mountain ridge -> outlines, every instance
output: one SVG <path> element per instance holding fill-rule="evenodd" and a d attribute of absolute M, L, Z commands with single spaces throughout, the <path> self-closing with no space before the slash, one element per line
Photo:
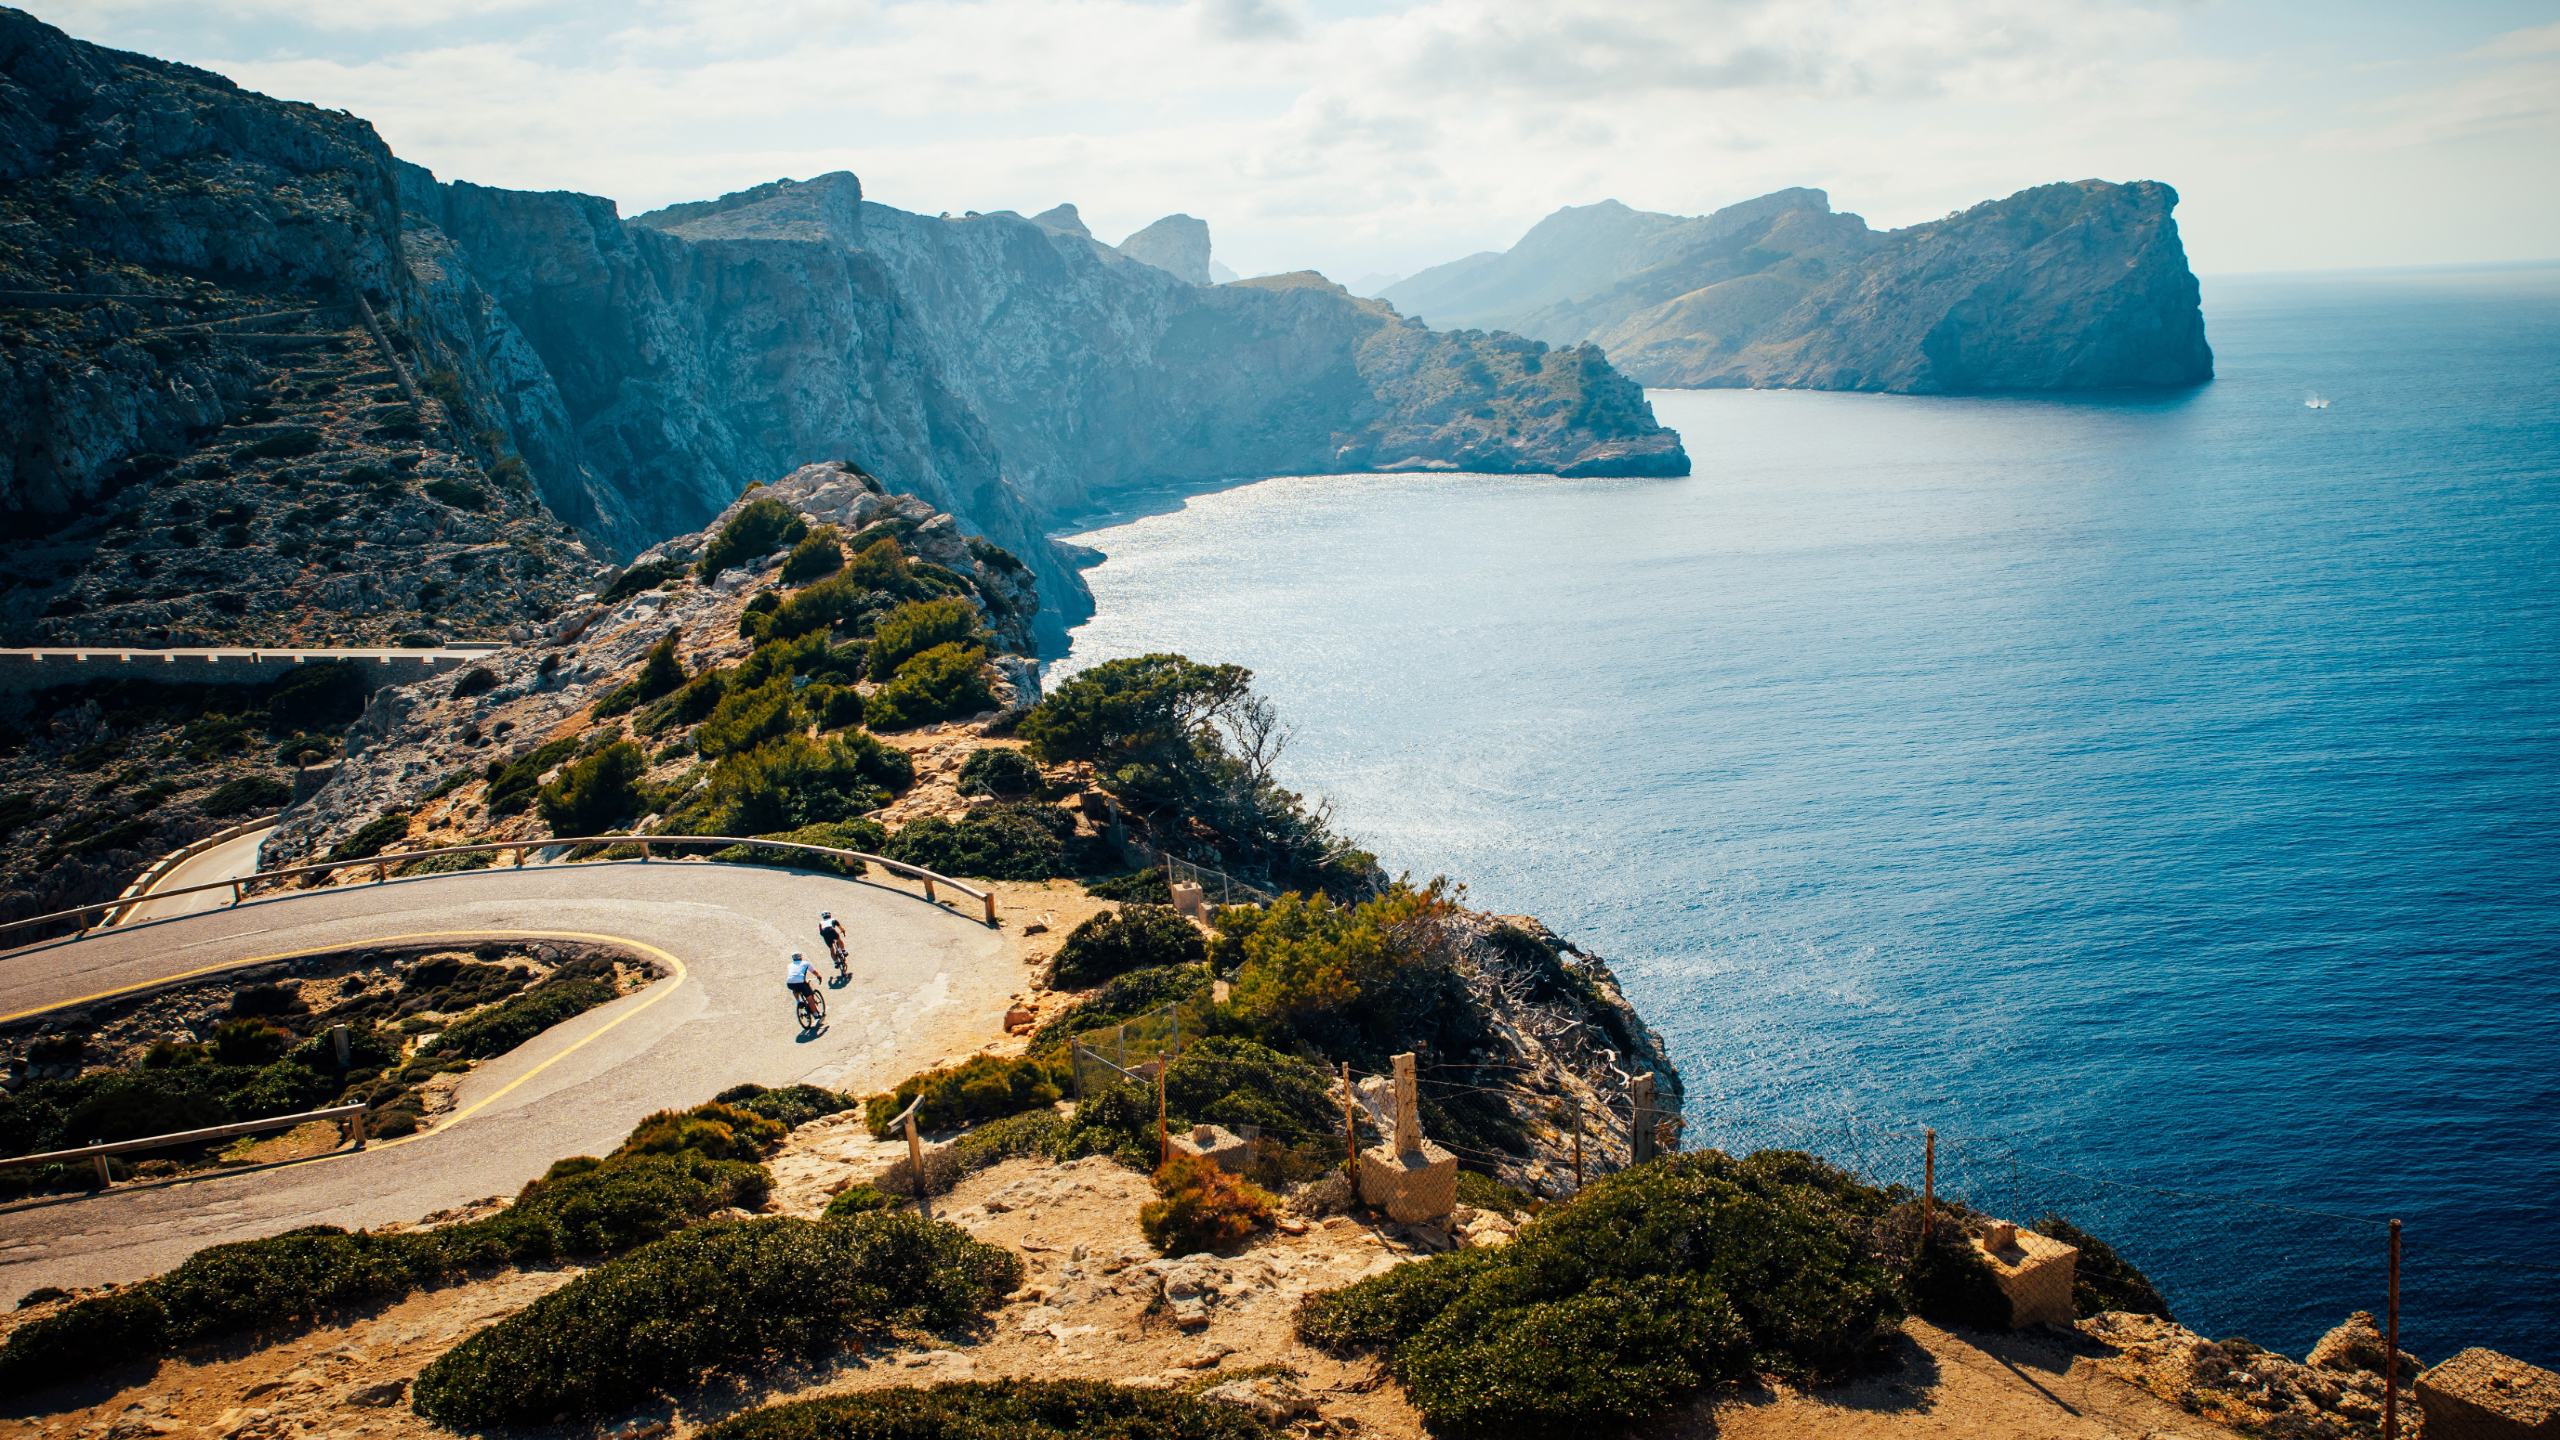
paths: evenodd
<path fill-rule="evenodd" d="M 2174 225 L 2175 191 L 2163 183 L 2086 181 L 2038 186 L 1923 224 L 1879 233 L 1817 189 L 1785 189 L 1693 218 L 1633 210 L 1614 200 L 1554 211 L 1507 251 L 1485 252 L 1423 271 L 1379 292 L 1399 309 L 1439 323 L 1504 327 L 1553 343 L 1598 343 L 1631 376 L 1651 386 L 1788 387 L 1932 393 L 2178 387 L 2212 378 L 2196 282 Z"/>

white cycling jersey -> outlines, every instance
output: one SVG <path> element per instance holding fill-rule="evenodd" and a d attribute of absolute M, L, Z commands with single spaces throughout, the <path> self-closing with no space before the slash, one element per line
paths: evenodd
<path fill-rule="evenodd" d="M 795 956 L 787 967 L 787 985 L 798 986 L 810 984 L 817 968 L 804 958 Z"/>

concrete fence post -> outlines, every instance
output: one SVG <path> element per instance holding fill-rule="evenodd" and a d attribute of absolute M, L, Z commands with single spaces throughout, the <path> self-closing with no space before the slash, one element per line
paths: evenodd
<path fill-rule="evenodd" d="M 1393 1140 L 1396 1153 L 1400 1155 L 1421 1152 L 1423 1140 L 1418 1114 L 1418 1088 L 1415 1054 L 1405 1051 L 1392 1057 L 1395 1104 L 1395 1133 Z"/>

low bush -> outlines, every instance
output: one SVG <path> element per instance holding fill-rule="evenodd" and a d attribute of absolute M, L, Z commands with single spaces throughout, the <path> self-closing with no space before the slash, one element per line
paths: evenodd
<path fill-rule="evenodd" d="M 985 1122 L 951 1142 L 948 1148 L 958 1175 L 971 1174 L 1010 1159 L 1035 1157 L 1058 1158 L 1068 1129 L 1067 1122 L 1049 1109 L 1040 1109 Z"/>
<path fill-rule="evenodd" d="M 790 735 L 718 761 L 702 799 L 670 822 L 669 830 L 758 835 L 794 830 L 809 825 L 844 822 L 886 803 L 891 793 L 913 782 L 912 759 L 862 731 L 822 738 Z"/>
<path fill-rule="evenodd" d="M 1062 1064 L 1057 1057 L 977 1055 L 959 1065 L 919 1072 L 900 1082 L 893 1092 L 871 1097 L 866 1103 L 866 1120 L 875 1138 L 888 1139 L 893 1132 L 893 1122 L 910 1102 L 922 1098 L 915 1117 L 920 1129 L 937 1130 L 1052 1107 L 1061 1097 Z"/>
<path fill-rule="evenodd" d="M 642 593 L 659 588 L 684 574 L 682 567 L 673 561 L 659 560 L 634 565 L 626 569 L 611 582 L 600 596 L 601 603 L 610 606 Z"/>
<path fill-rule="evenodd" d="M 370 821 L 330 850 L 325 857 L 329 862 L 343 862 L 372 858 L 392 843 L 406 838 L 412 818 L 405 813 L 395 812 Z"/>
<path fill-rule="evenodd" d="M 1314 1151 L 1336 1161 L 1342 1154 L 1342 1107 L 1328 1091 L 1329 1077 L 1314 1065 L 1242 1037 L 1212 1036 L 1188 1046 L 1168 1067 L 1164 1076 L 1167 1109 L 1189 1123 L 1211 1122 L 1231 1128 L 1257 1126 L 1266 1140 L 1291 1149 Z"/>
<path fill-rule="evenodd" d="M 277 776 L 257 774 L 234 778 L 215 787 L 198 802 L 198 808 L 211 817 L 222 818 L 280 807 L 293 797 L 290 783 Z"/>
<path fill-rule="evenodd" d="M 473 1059 L 487 1058 L 507 1053 L 554 1026 L 616 998 L 615 986 L 603 980 L 580 978 L 541 984 L 503 1002 L 458 1021 L 439 1035 L 427 1053 Z"/>
<path fill-rule="evenodd" d="M 855 1183 L 831 1198 L 821 1214 L 824 1220 L 838 1220 L 857 1215 L 894 1208 L 898 1203 L 897 1198 L 868 1183 Z"/>
<path fill-rule="evenodd" d="M 1056 1148 L 1059 1159 L 1070 1159 L 1088 1155 L 1105 1155 L 1138 1169 L 1150 1169 L 1159 1161 L 1158 1110 L 1154 1094 L 1137 1084 L 1124 1081 L 1088 1086 Z"/>
<path fill-rule="evenodd" d="M 1212 989 L 1212 979 L 1206 968 L 1195 963 L 1134 970 L 1113 978 L 1090 997 L 1055 1014 L 1036 1030 L 1030 1048 L 1040 1051 L 1062 1045 L 1075 1036 L 1122 1022 L 1166 1006 L 1203 999 Z"/>
<path fill-rule="evenodd" d="M 1139 1218 L 1142 1233 L 1162 1254 L 1179 1255 L 1230 1250 L 1272 1222 L 1274 1197 L 1201 1156 L 1177 1156 L 1156 1169 L 1152 1180 L 1160 1198 L 1142 1205 Z"/>
<path fill-rule="evenodd" d="M 756 838 L 874 853 L 885 843 L 886 831 L 876 822 L 864 818 L 845 821 L 808 825 Z M 716 861 L 810 870 L 845 876 L 863 875 L 868 868 L 862 861 L 747 845 L 720 848 L 709 857 Z"/>
<path fill-rule="evenodd" d="M 851 685 L 811 684 L 802 695 L 802 703 L 821 731 L 838 731 L 861 726 L 865 717 L 865 703 L 859 691 Z"/>
<path fill-rule="evenodd" d="M 790 677 L 777 676 L 751 689 L 738 688 L 734 683 L 702 722 L 695 735 L 695 748 L 705 757 L 714 759 L 748 751 L 763 743 L 799 730 L 804 723 Z"/>
<path fill-rule="evenodd" d="M 1019 1259 L 950 1225 L 899 1212 L 877 1212 L 831 1222 L 775 1218 L 708 1225 L 670 1237 L 598 1266 L 526 1308 L 474 1334 L 424 1370 L 415 1383 L 412 1406 L 424 1417 L 456 1430 L 545 1421 L 561 1415 L 593 1419 L 691 1386 L 711 1370 L 753 1367 L 903 1330 L 946 1330 L 979 1320 L 1023 1277 Z"/>
<path fill-rule="evenodd" d="M 208 1247 L 158 1278 L 77 1302 L 16 1328 L 0 1348 L 0 1395 L 16 1395 L 92 1376 L 128 1363 L 153 1363 L 174 1346 L 233 1335 L 294 1330 L 348 1309 L 384 1302 L 466 1271 L 509 1264 L 616 1255 L 674 1233 L 722 1209 L 763 1204 L 771 1181 L 760 1165 L 713 1158 L 695 1150 L 645 1154 L 627 1149 L 603 1160 L 581 1157 L 558 1162 L 495 1215 L 427 1230 L 384 1234 L 316 1225 L 257 1240 Z"/>
<path fill-rule="evenodd" d="M 641 1120 L 617 1151 L 618 1155 L 697 1153 L 716 1160 L 752 1162 L 765 1158 L 780 1146 L 790 1126 L 761 1113 L 715 1100 L 683 1111 L 659 1111 Z"/>
<path fill-rule="evenodd" d="M 1011 797 L 1028 795 L 1041 787 L 1042 775 L 1038 765 L 1019 749 L 997 747 L 974 750 L 963 763 L 956 781 L 958 794 Z"/>
<path fill-rule="evenodd" d="M 779 605 L 761 627 L 768 642 L 818 636 L 822 641 L 838 627 L 855 623 L 875 601 L 873 595 L 848 574 L 839 574 L 803 587 Z"/>
<path fill-rule="evenodd" d="M 1147 868 L 1123 873 L 1087 883 L 1085 887 L 1088 893 L 1099 899 L 1128 903 L 1171 904 L 1170 884 L 1165 872 L 1157 868 Z"/>
<path fill-rule="evenodd" d="M 586 757 L 566 765 L 552 781 L 540 787 L 536 800 L 545 823 L 555 835 L 569 836 L 598 834 L 627 824 L 649 809 L 649 797 L 642 783 L 649 762 L 638 746 L 626 740 L 614 740 Z"/>
<path fill-rule="evenodd" d="M 993 707 L 995 698 L 986 673 L 986 651 L 981 647 L 954 643 L 934 647 L 911 658 L 865 703 L 872 725 L 883 730 L 907 729 L 936 721 L 975 714 Z M 879 666 L 876 645 L 872 665 Z"/>
<path fill-rule="evenodd" d="M 1566 1436 L 1642 1422 L 1706 1386 L 1764 1373 L 1808 1381 L 1837 1376 L 1874 1353 L 1905 1309 L 1900 1287 L 1865 1244 L 1871 1224 L 1891 1197 L 1805 1156 L 1771 1151 L 1742 1160 L 1705 1152 L 1671 1157 L 1606 1178 L 1528 1224 L 1506 1248 L 1447 1254 L 1306 1299 L 1297 1320 L 1302 1339 L 1334 1352 L 1377 1347 L 1435 1435 L 1464 1440 L 1480 1436 Z"/>
<path fill-rule="evenodd" d="M 1479 1210 L 1488 1211 L 1516 1219 L 1532 1214 L 1539 1208 L 1541 1202 L 1530 1194 L 1486 1175 L 1462 1168 L 1457 1175 L 1456 1192 L 1458 1203 Z"/>
<path fill-rule="evenodd" d="M 1094 986 L 1131 971 L 1171 965 L 1201 965 L 1207 958 L 1207 945 L 1198 927 L 1168 906 L 1131 904 L 1098 913 L 1079 924 L 1061 945 L 1053 963 L 1052 984 L 1058 988 L 1079 989 Z"/>
<path fill-rule="evenodd" d="M 968 601 L 955 596 L 902 604 L 881 617 L 872 633 L 870 659 L 874 674 L 884 677 L 892 676 L 911 659 L 940 646 L 954 643 L 966 648 L 985 643 L 977 608 Z"/>
<path fill-rule="evenodd" d="M 503 762 L 492 762 L 485 773 L 487 809 L 494 818 L 528 809 L 538 795 L 543 775 L 570 758 L 576 751 L 579 741 L 573 737 L 563 737 L 543 744 Z"/>
<path fill-rule="evenodd" d="M 891 1388 L 778 1405 L 734 1415 L 702 1433 L 702 1440 L 1230 1440 L 1278 1440 L 1279 1432 L 1249 1409 L 1159 1388 L 1121 1386 L 1102 1382 L 1007 1380 L 994 1382 L 956 1382 L 925 1388 Z"/>
<path fill-rule="evenodd" d="M 892 859 L 955 876 L 1026 880 L 1036 880 L 1075 874 L 1082 867 L 1072 819 L 1053 807 L 1013 803 L 992 807 L 953 821 L 932 815 L 912 821 L 890 836 L 880 853 Z"/>
<path fill-rule="evenodd" d="M 866 590 L 902 594 L 912 582 L 912 572 L 905 556 L 895 539 L 886 537 L 864 544 L 856 537 L 857 551 L 847 565 L 844 573 L 849 581 Z"/>
<path fill-rule="evenodd" d="M 796 543 L 808 533 L 807 523 L 792 509 L 771 498 L 757 497 L 739 507 L 705 547 L 698 564 L 698 572 L 704 580 L 714 578 L 727 569 Z"/>
<path fill-rule="evenodd" d="M 855 1096 L 805 1083 L 772 1088 L 750 1083 L 735 1086 L 716 1095 L 713 1101 L 778 1123 L 790 1130 L 814 1120 L 855 1108 L 860 1102 Z"/>
<path fill-rule="evenodd" d="M 790 551 L 781 572 L 781 582 L 790 585 L 802 585 L 835 573 L 844 566 L 840 532 L 833 525 L 820 525 L 809 532 Z"/>
<path fill-rule="evenodd" d="M 597 702 L 594 713 L 599 719 L 622 714 L 675 691 L 686 683 L 687 678 L 677 654 L 677 633 L 671 629 L 646 652 L 641 668 L 633 680 L 613 691 Z"/>

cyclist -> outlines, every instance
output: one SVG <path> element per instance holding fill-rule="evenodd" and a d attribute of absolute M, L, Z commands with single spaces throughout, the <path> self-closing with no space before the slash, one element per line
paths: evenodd
<path fill-rule="evenodd" d="M 794 994 L 798 1006 L 811 1013 L 824 1013 L 816 1008 L 820 1003 L 814 985 L 815 969 L 799 952 L 791 955 L 787 969 L 786 986 Z"/>
<path fill-rule="evenodd" d="M 831 954 L 838 980 L 849 980 L 848 951 L 845 928 L 830 912 L 822 912 L 819 933 Z"/>

